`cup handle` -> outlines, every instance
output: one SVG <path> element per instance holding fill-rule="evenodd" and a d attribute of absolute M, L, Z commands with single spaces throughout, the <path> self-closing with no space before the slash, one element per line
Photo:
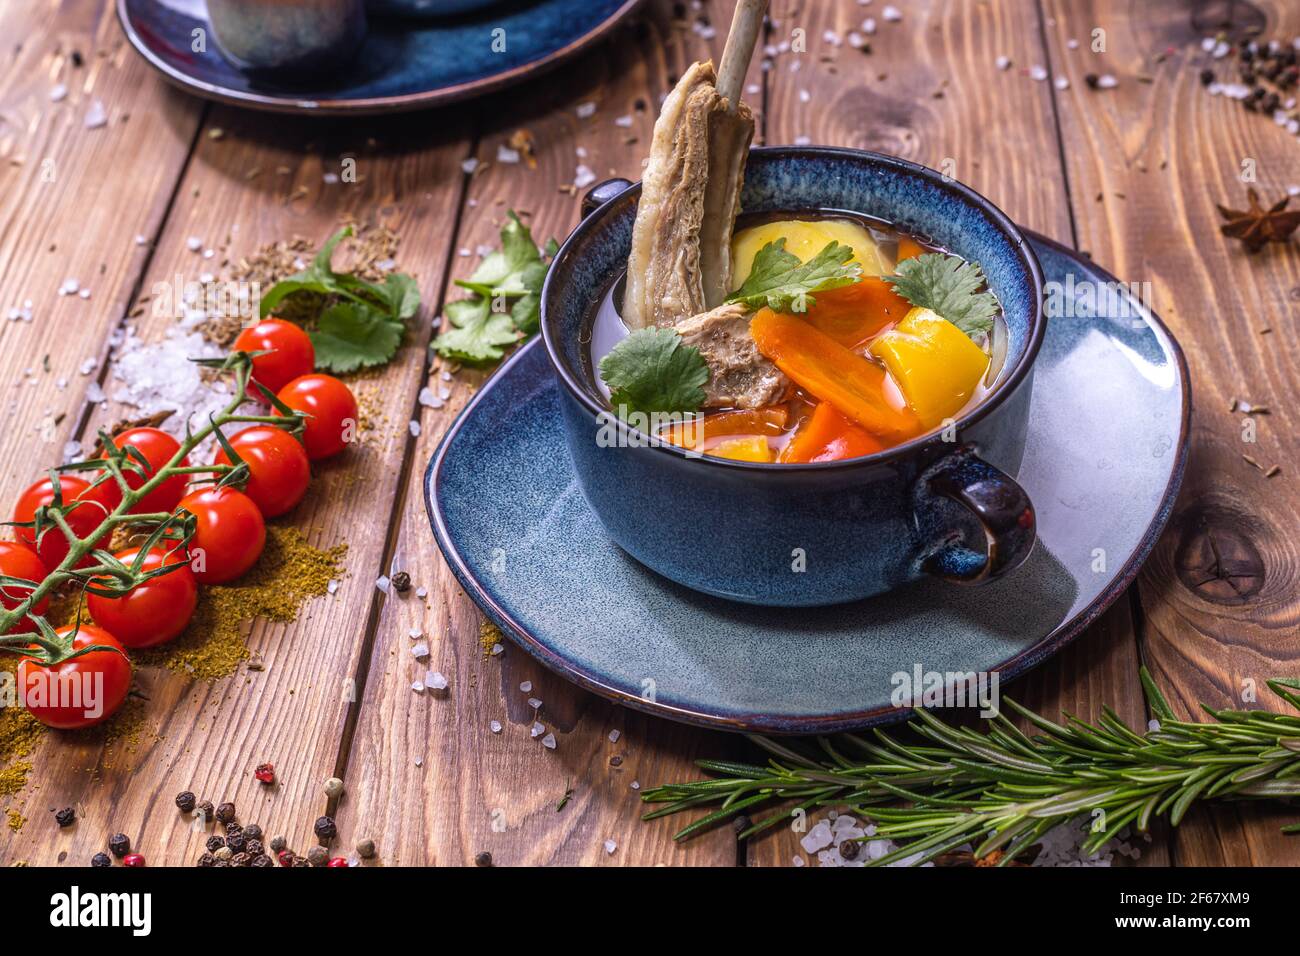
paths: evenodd
<path fill-rule="evenodd" d="M 921 561 L 920 569 L 935 577 L 961 584 L 983 584 L 997 579 L 1019 566 L 1030 554 L 1036 538 L 1035 513 L 1030 499 L 1016 481 L 977 456 L 973 446 L 967 444 L 928 468 L 919 478 L 914 489 L 916 513 L 924 535 L 934 544 Z M 932 518 L 928 523 L 925 516 L 935 510 L 925 506 L 935 495 L 949 499 L 968 509 L 985 531 L 987 547 L 984 554 L 963 545 L 959 528 L 942 528 Z"/>
<path fill-rule="evenodd" d="M 612 178 L 597 184 L 584 194 L 581 204 L 581 216 L 584 220 L 601 206 L 615 198 L 634 184 L 628 180 L 620 178 Z"/>

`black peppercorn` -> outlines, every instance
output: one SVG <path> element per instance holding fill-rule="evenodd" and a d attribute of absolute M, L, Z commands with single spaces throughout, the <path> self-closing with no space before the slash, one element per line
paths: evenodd
<path fill-rule="evenodd" d="M 319 846 L 314 846 L 307 853 L 306 859 L 311 866 L 316 867 L 323 867 L 328 863 L 329 857 L 328 851 L 324 848 Z"/>
<path fill-rule="evenodd" d="M 481 867 L 492 867 L 493 861 L 490 852 L 484 851 L 477 854 L 475 858 L 475 865 Z"/>
<path fill-rule="evenodd" d="M 130 852 L 130 839 L 124 833 L 119 833 L 114 835 L 109 839 L 108 844 L 109 849 L 114 855 L 120 859 Z"/>
<path fill-rule="evenodd" d="M 1214 81 L 1215 77 L 1213 70 L 1206 68 L 1201 71 L 1200 78 L 1202 84 L 1208 86 Z"/>
<path fill-rule="evenodd" d="M 253 856 L 252 860 L 250 865 L 256 867 L 272 867 L 274 864 L 270 857 L 265 854 L 258 854 Z"/>
<path fill-rule="evenodd" d="M 226 840 L 226 844 L 233 852 L 237 854 L 244 850 L 246 846 L 246 842 L 242 833 L 232 833 L 227 835 Z"/>
<path fill-rule="evenodd" d="M 405 593 L 410 589 L 411 583 L 410 574 L 404 571 L 400 571 L 393 575 L 391 582 L 396 591 L 400 593 Z"/>
<path fill-rule="evenodd" d="M 235 820 L 236 813 L 236 809 L 234 804 L 230 802 L 225 802 L 216 807 L 216 819 L 223 823 L 229 823 Z"/>
<path fill-rule="evenodd" d="M 112 859 L 106 854 L 101 852 L 96 854 L 92 857 L 91 864 L 92 867 L 112 867 Z"/>
<path fill-rule="evenodd" d="M 237 823 L 233 822 L 225 824 L 225 833 L 229 836 L 233 834 L 240 834 L 244 833 L 244 828 Z"/>
<path fill-rule="evenodd" d="M 307 857 L 298 856 L 293 858 L 292 867 L 297 868 L 304 868 L 314 866 Z"/>
<path fill-rule="evenodd" d="M 233 855 L 231 859 L 232 865 L 243 867 L 250 866 L 252 858 L 247 852 L 240 852 Z"/>
<path fill-rule="evenodd" d="M 65 828 L 73 824 L 76 819 L 76 814 L 74 808 L 70 807 L 66 807 L 56 812 L 55 817 L 57 823 L 60 828 Z"/>
<path fill-rule="evenodd" d="M 205 845 L 207 850 L 210 852 L 214 852 L 222 847 L 226 845 L 225 840 L 219 836 L 213 835 L 208 838 Z"/>
<path fill-rule="evenodd" d="M 334 819 L 328 816 L 322 816 L 315 822 L 314 831 L 317 837 L 323 842 L 327 842 L 333 839 L 337 834 L 337 829 Z"/>
<path fill-rule="evenodd" d="M 199 858 L 197 862 L 197 866 L 202 867 L 213 867 L 217 862 L 216 857 L 210 853 L 204 853 Z"/>
<path fill-rule="evenodd" d="M 845 860 L 853 861 L 859 856 L 862 847 L 861 843 L 855 840 L 845 840 L 840 843 L 838 848 L 841 857 Z"/>
<path fill-rule="evenodd" d="M 1098 89 L 1099 78 L 1097 74 L 1093 73 L 1087 73 L 1084 78 L 1086 85 L 1091 89 Z"/>
<path fill-rule="evenodd" d="M 177 794 L 175 798 L 176 805 L 181 812 L 188 813 L 194 810 L 196 805 L 196 798 L 193 792 L 188 791 L 184 791 Z"/>
<path fill-rule="evenodd" d="M 246 840 L 263 840 L 263 832 L 259 825 L 255 824 L 249 824 L 242 829 Z"/>
<path fill-rule="evenodd" d="M 264 847 L 261 841 L 250 839 L 245 839 L 244 850 L 254 857 L 264 854 Z"/>
<path fill-rule="evenodd" d="M 286 848 L 287 844 L 286 838 L 282 836 L 276 836 L 271 839 L 270 846 L 273 852 L 278 853 Z"/>
<path fill-rule="evenodd" d="M 215 814 L 214 807 L 211 801 L 205 800 L 197 804 L 197 808 L 202 814 L 206 822 L 211 822 Z"/>

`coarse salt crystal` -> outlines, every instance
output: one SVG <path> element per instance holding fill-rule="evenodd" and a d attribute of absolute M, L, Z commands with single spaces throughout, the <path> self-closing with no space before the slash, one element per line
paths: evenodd
<path fill-rule="evenodd" d="M 597 111 L 597 103 L 588 101 L 580 104 L 575 108 L 575 112 L 578 118 L 584 119 L 591 117 Z"/>
<path fill-rule="evenodd" d="M 890 5 L 884 7 L 882 11 L 882 16 L 885 21 L 890 22 L 899 22 L 902 18 L 902 12 L 895 6 Z"/>
<path fill-rule="evenodd" d="M 519 690 L 524 693 L 528 693 L 531 692 L 533 686 L 531 681 L 522 681 L 519 686 Z"/>
<path fill-rule="evenodd" d="M 412 656 L 418 659 L 421 659 L 429 656 L 429 648 L 427 644 L 422 642 L 413 646 L 411 649 Z"/>
<path fill-rule="evenodd" d="M 621 128 L 630 128 L 633 124 L 633 117 L 630 115 L 626 115 L 615 118 L 614 125 Z"/>
<path fill-rule="evenodd" d="M 630 785 L 630 788 L 634 790 L 639 790 L 641 786 L 639 782 L 634 780 Z"/>
<path fill-rule="evenodd" d="M 421 433 L 421 425 L 419 421 L 415 420 L 411 420 L 408 425 L 409 431 L 413 437 L 419 437 Z"/>
<path fill-rule="evenodd" d="M 584 164 L 580 164 L 576 167 L 573 184 L 576 188 L 581 189 L 590 185 L 596 181 L 596 175 L 589 167 Z"/>
<path fill-rule="evenodd" d="M 413 627 L 408 630 L 408 635 L 412 640 L 421 638 L 423 635 L 422 629 L 418 627 Z"/>
<path fill-rule="evenodd" d="M 49 95 L 49 99 L 53 102 L 59 102 L 66 98 L 68 91 L 66 84 L 59 83 L 52 88 Z"/>
<path fill-rule="evenodd" d="M 530 737 L 535 738 L 542 736 L 545 732 L 545 727 L 540 721 L 534 721 L 530 728 Z"/>
<path fill-rule="evenodd" d="M 424 684 L 419 681 L 416 681 L 412 683 L 411 687 L 414 692 L 419 693 L 423 692 L 425 688 Z"/>
<path fill-rule="evenodd" d="M 426 598 L 428 593 L 427 588 L 419 587 L 416 591 L 417 598 L 422 599 Z"/>
<path fill-rule="evenodd" d="M 501 143 L 497 150 L 497 161 L 504 164 L 518 164 L 520 160 L 520 152 Z"/>
<path fill-rule="evenodd" d="M 497 734 L 501 733 L 502 729 L 501 721 L 493 720 L 488 724 L 492 733 Z"/>
<path fill-rule="evenodd" d="M 425 676 L 424 682 L 428 688 L 434 691 L 439 691 L 447 689 L 449 682 L 446 676 L 437 671 L 429 671 Z"/>
<path fill-rule="evenodd" d="M 622 733 L 617 729 L 615 729 L 610 731 L 608 738 L 611 743 L 616 743 L 619 739 Z"/>
<path fill-rule="evenodd" d="M 498 656 L 503 653 L 504 649 L 503 645 L 499 643 L 494 643 L 489 652 L 491 656 Z"/>
<path fill-rule="evenodd" d="M 107 125 L 108 119 L 107 112 L 102 101 L 95 99 L 91 104 L 84 118 L 84 124 L 87 129 L 93 129 L 102 127 Z"/>
<path fill-rule="evenodd" d="M 469 174 L 473 174 L 479 166 L 479 159 L 471 157 L 461 162 L 461 167 L 464 173 Z"/>
<path fill-rule="evenodd" d="M 543 703 L 540 699 L 530 697 L 527 702 L 534 710 L 538 710 L 542 707 Z"/>
<path fill-rule="evenodd" d="M 335 594 L 339 587 L 339 582 L 336 580 L 330 580 L 327 584 L 327 593 L 331 595 Z"/>
<path fill-rule="evenodd" d="M 1097 86 L 1102 89 L 1108 89 L 1115 88 L 1118 84 L 1116 77 L 1111 74 L 1105 74 L 1098 77 Z"/>
<path fill-rule="evenodd" d="M 1012 62 L 1010 58 L 1004 55 L 996 57 L 995 64 L 998 69 L 1004 71 L 1010 68 Z"/>
<path fill-rule="evenodd" d="M 1064 76 L 1059 76 L 1054 81 L 1054 85 L 1057 90 L 1063 91 L 1069 88 L 1070 84 L 1068 78 Z"/>
<path fill-rule="evenodd" d="M 390 583 L 390 579 L 386 576 L 380 576 L 376 581 L 376 585 L 377 589 L 386 594 L 389 593 Z"/>
<path fill-rule="evenodd" d="M 338 174 L 331 171 L 323 174 L 322 179 L 324 183 L 329 185 L 336 184 L 341 180 Z"/>
<path fill-rule="evenodd" d="M 1046 80 L 1048 74 L 1046 68 L 1040 65 L 1035 65 L 1030 68 L 1029 73 L 1030 78 L 1036 81 L 1041 81 Z"/>
<path fill-rule="evenodd" d="M 556 739 L 553 734 L 549 733 L 541 740 L 544 747 L 551 750 L 556 749 L 557 744 Z"/>
<path fill-rule="evenodd" d="M 617 843 L 611 839 L 607 839 L 603 845 L 605 852 L 609 855 L 613 855 L 617 848 Z"/>
<path fill-rule="evenodd" d="M 869 17 L 864 19 L 861 25 L 861 32 L 869 36 L 874 35 L 877 31 L 877 21 L 873 17 Z"/>

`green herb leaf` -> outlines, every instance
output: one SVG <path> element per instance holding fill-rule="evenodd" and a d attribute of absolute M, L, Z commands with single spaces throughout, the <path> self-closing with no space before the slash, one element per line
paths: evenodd
<path fill-rule="evenodd" d="M 600 375 L 611 390 L 611 404 L 616 409 L 625 406 L 628 411 L 653 412 L 693 412 L 698 410 L 705 397 L 704 386 L 709 381 L 709 369 L 698 349 L 685 344 L 680 334 L 670 328 L 648 328 L 633 332 L 617 344 L 600 362 Z"/>
<path fill-rule="evenodd" d="M 350 301 L 333 304 L 320 315 L 316 328 L 308 333 L 314 346 L 317 367 L 336 373 L 348 373 L 360 368 L 384 365 L 393 358 L 401 342 L 403 327 L 377 311 Z"/>
<path fill-rule="evenodd" d="M 805 264 L 785 249 L 786 239 L 782 237 L 763 246 L 755 256 L 750 273 L 739 289 L 728 298 L 727 302 L 740 302 L 754 309 L 766 306 L 776 312 L 803 312 L 816 303 L 812 293 L 844 286 L 859 281 L 862 268 L 856 263 L 848 264 L 854 253 L 851 247 L 833 241 Z"/>
<path fill-rule="evenodd" d="M 446 304 L 447 327 L 434 341 L 432 346 L 439 355 L 450 359 L 477 364 L 499 360 L 504 355 L 502 348 L 537 332 L 540 321 L 540 293 L 549 265 L 528 229 L 511 210 L 500 234 L 501 248 L 487 255 L 468 279 L 456 280 L 456 285 L 473 293 L 472 297 Z M 545 247 L 546 257 L 553 256 L 556 247 L 553 239 Z M 505 311 L 492 312 L 494 307 Z"/>
<path fill-rule="evenodd" d="M 978 265 L 953 256 L 940 253 L 929 253 L 899 262 L 894 276 L 884 277 L 894 285 L 895 290 L 914 306 L 929 309 L 958 327 L 970 337 L 989 333 L 993 327 L 993 318 L 999 310 L 997 299 L 990 291 L 979 291 L 986 279 Z"/>
<path fill-rule="evenodd" d="M 439 355 L 449 359 L 470 364 L 482 364 L 497 361 L 505 355 L 502 347 L 513 344 L 520 338 L 514 322 L 509 313 L 495 313 L 491 311 L 491 300 L 478 296 L 449 303 L 445 309 L 445 319 L 449 326 L 435 340 L 433 346 Z"/>

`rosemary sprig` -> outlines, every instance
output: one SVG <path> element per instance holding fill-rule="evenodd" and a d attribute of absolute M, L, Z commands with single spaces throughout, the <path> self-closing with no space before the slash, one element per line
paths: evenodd
<path fill-rule="evenodd" d="M 22 654 L 48 667 L 103 647 L 72 648 L 73 635 L 58 637 L 45 619 L 29 612 L 47 596 L 73 580 L 86 590 L 108 596 L 119 596 L 151 578 L 174 571 L 178 564 L 168 564 L 149 572 L 142 568 L 147 551 L 164 542 L 169 551 L 184 548 L 194 531 L 193 517 L 186 514 L 130 514 L 132 508 L 171 477 L 180 474 L 207 474 L 222 484 L 241 487 L 248 478 L 248 468 L 221 434 L 220 427 L 235 422 L 269 424 L 292 432 L 302 429 L 302 417 L 262 389 L 280 415 L 240 414 L 252 369 L 252 358 L 264 353 L 235 352 L 223 358 L 195 361 L 235 377 L 233 400 L 196 433 L 188 430 L 173 458 L 155 472 L 135 447 L 118 448 L 109 434 L 98 432 L 103 455 L 50 470 L 55 495 L 50 503 L 37 511 L 34 520 L 21 526 L 33 528 L 38 543 L 45 534 L 63 534 L 70 546 L 65 559 L 41 583 L 0 575 L 0 590 L 13 587 L 31 591 L 10 610 L 0 606 L 0 652 Z M 121 492 L 121 502 L 85 537 L 76 536 L 65 516 L 77 507 L 90 507 L 84 502 L 66 502 L 61 498 L 58 472 L 99 471 L 103 473 L 91 482 L 115 481 Z M 151 527 L 150 536 L 130 566 L 95 544 L 122 524 Z M 187 466 L 180 462 L 214 432 L 231 460 L 229 465 Z M 36 636 L 30 633 L 9 633 L 26 617 L 36 625 Z M 133 489 L 125 477 L 130 472 L 144 481 Z M 93 559 L 91 566 L 77 567 L 87 555 Z"/>
<path fill-rule="evenodd" d="M 968 844 L 974 847 L 974 856 L 1006 865 L 1033 846 L 1049 831 L 1085 813 L 1093 817 L 1082 850 L 1094 853 L 1127 826 L 1144 833 L 1159 816 L 1177 826 L 1195 801 L 1215 799 L 1286 799 L 1300 796 L 1300 716 L 1266 711 L 1204 709 L 1212 721 L 1179 721 L 1144 667 L 1140 678 L 1159 729 L 1137 734 L 1108 706 L 1095 724 L 1067 714 L 1059 725 L 1008 699 L 1004 703 L 1039 731 L 1028 736 L 1002 713 L 986 721 L 983 731 L 953 726 L 919 708 L 908 725 L 914 737 L 908 743 L 882 731 L 816 739 L 822 753 L 815 758 L 761 735 L 749 738 L 773 755 L 766 766 L 706 760 L 696 762 L 715 778 L 646 789 L 641 800 L 662 806 L 644 815 L 647 820 L 720 803 L 719 807 L 678 832 L 674 839 L 684 840 L 753 807 L 785 801 L 790 805 L 756 821 L 739 835 L 749 837 L 790 819 L 794 812 L 821 806 L 844 806 L 877 824 L 872 839 L 891 838 L 901 848 L 871 862 L 880 866 L 909 858 L 914 866 Z M 1285 702 L 1300 712 L 1300 680 L 1274 679 L 1267 686 Z M 1300 824 L 1283 830 L 1300 833 Z"/>

